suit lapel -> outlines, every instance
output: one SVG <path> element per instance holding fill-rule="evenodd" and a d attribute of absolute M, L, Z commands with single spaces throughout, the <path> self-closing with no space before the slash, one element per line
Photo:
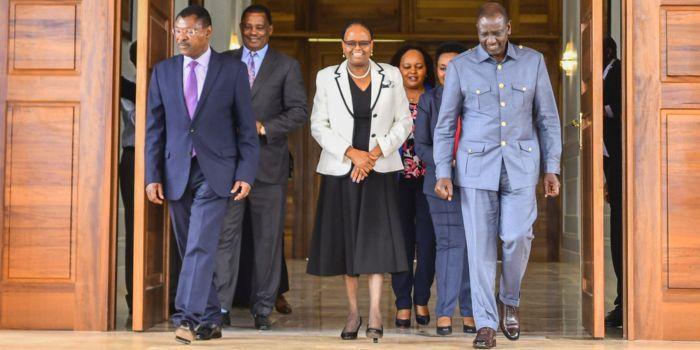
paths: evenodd
<path fill-rule="evenodd" d="M 258 72 L 254 81 L 251 93 L 251 98 L 254 98 L 256 94 L 261 88 L 264 84 L 264 81 L 269 77 L 276 66 L 275 64 L 277 60 L 277 53 L 273 49 L 268 46 L 268 50 L 262 62 Z"/>
<path fill-rule="evenodd" d="M 377 102 L 383 88 L 384 77 L 385 77 L 382 67 L 374 62 L 370 60 L 371 72 L 372 90 L 371 88 L 372 100 L 371 109 L 373 110 Z"/>
<path fill-rule="evenodd" d="M 176 93 L 178 97 L 179 105 L 180 110 L 182 111 L 182 115 L 189 119 L 189 114 L 187 109 L 186 102 L 184 94 L 183 79 L 183 66 L 184 56 L 179 55 L 175 61 L 175 65 L 174 84 L 176 88 Z"/>
<path fill-rule="evenodd" d="M 210 60 L 202 92 L 198 102 L 197 107 L 194 114 L 193 120 L 197 118 L 200 111 L 205 101 L 208 94 L 212 88 L 218 75 L 219 71 L 221 67 L 220 56 L 221 55 L 212 49 L 211 54 Z"/>
<path fill-rule="evenodd" d="M 339 65 L 335 71 L 336 77 L 335 79 L 337 87 L 341 95 L 341 97 L 346 108 L 352 117 L 354 118 L 354 114 L 353 109 L 350 89 L 349 84 L 349 76 L 347 72 L 347 60 Z M 350 101 L 350 103 L 347 102 Z"/>

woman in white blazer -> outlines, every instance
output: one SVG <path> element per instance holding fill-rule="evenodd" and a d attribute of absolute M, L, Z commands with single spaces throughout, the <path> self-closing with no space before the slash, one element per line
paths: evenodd
<path fill-rule="evenodd" d="M 322 149 L 317 171 L 322 176 L 314 231 L 312 239 L 307 272 L 314 275 L 325 276 L 344 275 L 349 304 L 349 314 L 340 338 L 355 339 L 362 322 L 357 306 L 358 275 L 369 274 L 370 310 L 366 334 L 368 338 L 379 339 L 383 334 L 380 309 L 380 298 L 384 273 L 408 271 L 398 207 L 398 172 L 404 168 L 398 151 L 412 129 L 407 100 L 399 70 L 387 64 L 376 63 L 370 59 L 374 45 L 371 29 L 357 20 L 348 24 L 343 32 L 342 50 L 346 60 L 339 65 L 328 67 L 318 72 L 311 122 L 311 133 Z"/>

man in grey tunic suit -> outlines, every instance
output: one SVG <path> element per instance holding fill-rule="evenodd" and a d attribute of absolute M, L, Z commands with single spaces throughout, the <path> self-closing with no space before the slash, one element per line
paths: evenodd
<path fill-rule="evenodd" d="M 533 237 L 532 226 L 537 216 L 536 189 L 541 168 L 544 173 L 545 196 L 552 197 L 559 195 L 559 180 L 561 145 L 561 128 L 554 95 L 542 54 L 534 50 L 513 44 L 507 41 L 512 29 L 506 10 L 498 3 L 488 2 L 479 9 L 477 28 L 480 45 L 454 58 L 448 68 L 439 117 L 434 136 L 434 154 L 437 182 L 435 192 L 443 198 L 451 199 L 453 190 L 451 165 L 454 135 L 458 116 L 462 117 L 462 129 L 456 161 L 455 184 L 460 192 L 468 249 L 473 310 L 478 333 L 474 341 L 475 348 L 491 348 L 495 346 L 495 331 L 500 326 L 507 339 L 516 340 L 520 334 L 519 308 L 521 282 L 526 268 Z M 497 241 L 499 237 L 503 243 L 500 291 L 495 299 L 494 292 L 497 263 Z"/>
<path fill-rule="evenodd" d="M 223 309 L 228 310 L 232 303 L 238 273 L 242 231 L 243 216 L 247 207 L 250 212 L 254 252 L 250 302 L 256 328 L 262 330 L 270 329 L 271 325 L 268 317 L 275 305 L 283 264 L 283 235 L 286 199 L 286 190 L 289 173 L 289 155 L 287 135 L 302 126 L 308 119 L 306 94 L 299 63 L 294 59 L 275 50 L 268 45 L 272 31 L 272 20 L 269 9 L 261 5 L 251 5 L 244 10 L 240 25 L 244 46 L 230 53 L 247 65 L 253 111 L 255 115 L 260 146 L 260 158 L 253 190 L 245 201 L 230 201 L 219 243 L 216 270 L 218 296 Z"/>

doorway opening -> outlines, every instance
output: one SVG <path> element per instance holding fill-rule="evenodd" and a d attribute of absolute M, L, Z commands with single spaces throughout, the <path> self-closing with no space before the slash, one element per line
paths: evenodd
<path fill-rule="evenodd" d="M 556 337 L 584 337 L 589 334 L 584 326 L 584 313 L 582 309 L 582 277 L 585 265 L 582 250 L 587 238 L 582 233 L 585 222 L 582 215 L 582 162 L 586 161 L 580 152 L 581 132 L 568 124 L 578 119 L 581 111 L 581 73 L 577 69 L 570 75 L 558 68 L 561 55 L 570 48 L 577 52 L 579 68 L 583 63 L 584 41 L 581 37 L 581 3 L 562 0 L 556 4 L 548 19 L 553 22 L 557 34 L 527 35 L 524 25 L 512 40 L 545 53 L 549 72 L 558 95 L 564 145 L 562 157 L 562 197 L 546 200 L 538 194 L 539 214 L 529 266 L 523 282 L 523 333 Z M 318 150 L 307 129 L 290 138 L 290 147 L 296 161 L 289 199 L 286 241 L 291 288 L 288 298 L 291 304 L 303 311 L 272 319 L 284 327 L 299 325 L 305 329 L 334 330 L 343 324 L 342 290 L 332 289 L 342 283 L 334 279 L 318 279 L 305 274 L 305 255 L 312 226 L 318 183 L 314 170 L 318 156 Z M 276 23 L 271 45 L 295 58 L 301 63 L 309 98 L 313 98 L 315 75 L 320 68 L 340 62 L 336 31 L 322 29 L 334 25 L 310 8 L 304 6 L 290 10 L 282 6 L 272 12 L 302 11 L 307 21 L 316 23 L 302 31 L 282 20 Z M 151 294 L 142 291 L 141 312 L 154 322 L 142 322 L 145 331 L 152 324 L 162 324 L 156 329 L 165 329 L 169 305 L 151 306 L 159 300 L 173 301 L 177 275 L 176 254 L 167 226 L 167 213 L 161 210 L 157 212 L 146 203 L 147 218 L 152 225 L 146 226 L 147 234 L 161 232 L 157 238 L 149 237 L 143 252 L 152 255 L 143 258 L 147 268 L 141 277 L 153 287 L 147 290 L 160 290 Z M 147 59 L 140 60 L 149 68 L 156 62 L 174 53 L 169 31 L 173 15 L 193 1 L 184 0 L 160 1 L 138 0 L 123 0 L 130 8 L 133 16 L 130 39 L 124 34 L 122 42 L 122 75 L 137 75 L 128 58 L 129 46 L 136 38 L 138 1 L 153 3 L 148 13 L 151 20 L 162 24 L 162 28 L 155 26 L 150 36 L 159 40 L 148 41 L 151 46 L 139 45 L 148 51 Z M 214 17 L 213 48 L 220 52 L 235 48 L 241 41 L 237 34 L 237 24 L 241 9 L 254 1 L 223 2 L 203 1 Z M 463 40 L 466 35 L 430 34 L 427 26 L 416 21 L 414 30 L 426 33 L 401 35 L 389 30 L 377 30 L 377 36 L 385 35 L 388 39 L 378 43 L 374 59 L 387 63 L 395 50 L 405 42 L 414 42 L 432 52 L 441 41 Z M 132 329 L 125 296 L 126 290 L 126 211 L 130 210 L 120 195 L 119 206 L 117 301 L 117 329 Z M 605 24 L 601 34 L 614 37 L 618 45 L 618 57 L 624 52 L 621 34 L 622 0 L 608 0 L 604 6 Z M 610 239 L 606 237 L 604 249 L 605 283 L 605 306 L 595 314 L 604 318 L 604 312 L 613 309 L 615 281 L 610 251 Z M 392 288 L 387 284 L 384 289 L 385 324 L 392 324 L 394 313 Z M 237 309 L 234 315 L 233 324 L 248 325 L 251 318 L 244 309 Z M 605 233 L 609 237 L 609 206 L 605 205 Z M 608 336 L 623 337 L 622 330 L 606 329 Z M 602 45 L 601 40 L 593 40 L 589 45 Z M 475 41 L 463 41 L 471 47 Z M 163 3 L 169 3 L 165 8 L 157 8 Z M 361 295 L 360 300 L 368 300 L 367 295 Z M 434 310 L 434 296 L 429 307 Z"/>

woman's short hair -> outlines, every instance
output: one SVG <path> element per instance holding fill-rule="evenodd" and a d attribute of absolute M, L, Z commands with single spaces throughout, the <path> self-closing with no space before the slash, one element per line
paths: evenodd
<path fill-rule="evenodd" d="M 344 39 L 346 33 L 349 28 L 354 25 L 358 25 L 361 26 L 366 29 L 369 33 L 372 40 L 374 39 L 373 31 L 372 30 L 367 24 L 362 21 L 357 19 L 353 19 L 353 20 L 348 21 L 341 32 L 341 39 Z"/>
<path fill-rule="evenodd" d="M 437 65 L 441 55 L 447 53 L 453 53 L 460 54 L 467 50 L 466 46 L 458 42 L 451 41 L 449 42 L 444 42 L 437 48 L 435 56 L 435 64 Z"/>
<path fill-rule="evenodd" d="M 435 78 L 434 67 L 433 62 L 431 57 L 425 49 L 419 46 L 411 44 L 405 44 L 396 51 L 391 60 L 390 64 L 396 67 L 400 67 L 401 60 L 405 53 L 411 50 L 415 50 L 419 52 L 423 57 L 425 63 L 426 69 L 426 76 L 424 84 L 425 84 L 431 87 L 435 87 Z"/>

